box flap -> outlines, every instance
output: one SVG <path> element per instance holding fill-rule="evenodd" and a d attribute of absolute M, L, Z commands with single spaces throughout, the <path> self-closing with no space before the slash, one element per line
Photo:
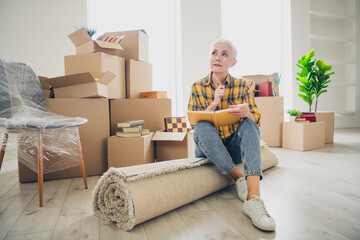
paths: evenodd
<path fill-rule="evenodd" d="M 96 78 L 94 79 L 99 78 L 98 82 L 102 84 L 107 85 L 116 77 L 116 74 L 113 73 L 109 71 L 105 72 L 107 73 L 101 73 L 99 77 L 95 77 L 98 75 L 94 73 L 91 74 Z"/>
<path fill-rule="evenodd" d="M 107 42 L 98 40 L 94 41 L 102 48 L 113 49 L 123 50 L 123 49 L 120 44 L 121 43 L 115 43 Z"/>
<path fill-rule="evenodd" d="M 86 83 L 97 82 L 106 85 L 116 76 L 115 74 L 109 71 L 105 73 L 90 73 L 88 72 L 69 75 L 48 79 L 49 83 L 55 88 L 57 88 L 69 86 Z"/>
<path fill-rule="evenodd" d="M 186 135 L 186 133 L 184 132 L 177 132 L 179 133 L 171 132 L 167 132 L 157 131 L 152 138 L 153 141 L 183 141 Z"/>
<path fill-rule="evenodd" d="M 50 84 L 47 77 L 39 76 L 38 77 L 38 78 L 42 87 L 42 89 L 46 89 L 49 90 L 50 88 Z"/>
<path fill-rule="evenodd" d="M 85 29 L 86 28 L 82 28 L 78 30 L 68 35 L 68 36 L 73 43 L 76 47 L 81 45 L 87 42 L 92 41 L 91 37 L 90 36 Z"/>

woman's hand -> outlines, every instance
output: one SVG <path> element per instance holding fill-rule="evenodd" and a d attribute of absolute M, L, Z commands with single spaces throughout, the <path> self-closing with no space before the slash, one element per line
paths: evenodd
<path fill-rule="evenodd" d="M 217 89 L 215 91 L 214 101 L 213 101 L 216 106 L 220 104 L 221 102 L 221 100 L 225 93 L 225 86 L 221 84 L 222 85 L 219 85 Z"/>
<path fill-rule="evenodd" d="M 243 103 L 245 104 L 231 105 L 229 106 L 230 112 L 230 114 L 244 118 L 245 117 L 249 118 L 253 120 L 255 120 L 255 119 L 254 115 L 250 112 L 249 105 L 247 103 Z"/>

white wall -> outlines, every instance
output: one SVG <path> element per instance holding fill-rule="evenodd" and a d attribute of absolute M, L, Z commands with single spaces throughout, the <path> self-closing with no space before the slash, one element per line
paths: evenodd
<path fill-rule="evenodd" d="M 0 28 L 1 32 L 0 45 L 0 58 L 15 61 L 25 62 L 33 66 L 38 75 L 52 77 L 64 74 L 64 56 L 67 55 L 75 54 L 75 49 L 72 44 L 67 35 L 74 31 L 74 26 L 87 25 L 87 0 L 63 0 L 59 1 L 55 0 L 0 0 Z"/>
<path fill-rule="evenodd" d="M 181 0 L 181 41 L 182 49 L 181 53 L 182 57 L 181 65 L 179 69 L 182 73 L 182 83 L 180 91 L 182 93 L 178 97 L 178 109 L 177 113 L 179 116 L 186 115 L 187 106 L 190 94 L 191 85 L 196 81 L 206 76 L 210 72 L 209 61 L 211 43 L 217 39 L 221 38 L 221 7 L 220 0 Z"/>

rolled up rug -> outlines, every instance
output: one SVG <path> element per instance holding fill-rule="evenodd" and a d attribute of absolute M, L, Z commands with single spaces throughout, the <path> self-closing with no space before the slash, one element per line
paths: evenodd
<path fill-rule="evenodd" d="M 99 180 L 93 191 L 93 210 L 96 216 L 107 221 L 112 222 L 122 229 L 128 231 L 132 229 L 136 225 L 192 202 L 235 183 L 230 177 L 222 175 L 216 166 L 207 159 L 194 158 L 186 159 L 173 160 L 121 168 L 110 168 Z M 266 145 L 262 144 L 261 150 L 262 162 L 262 169 L 265 170 L 276 165 L 278 161 Z M 243 167 L 241 163 L 235 166 L 243 173 Z"/>

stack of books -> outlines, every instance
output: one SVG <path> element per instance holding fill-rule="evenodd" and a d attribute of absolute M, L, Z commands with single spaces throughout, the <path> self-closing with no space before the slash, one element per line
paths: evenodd
<path fill-rule="evenodd" d="M 300 118 L 299 118 L 295 120 L 299 122 L 301 121 L 312 122 L 316 122 L 316 118 L 315 113 L 305 113 L 307 114 L 302 114 L 301 113 Z M 301 119 L 303 120 L 300 120 Z"/>
<path fill-rule="evenodd" d="M 118 123 L 117 126 L 116 136 L 121 137 L 128 138 L 135 137 L 139 137 L 150 134 L 150 130 L 148 129 L 143 129 L 142 127 L 144 124 L 144 120 L 134 120 L 130 121 L 127 121 Z"/>

